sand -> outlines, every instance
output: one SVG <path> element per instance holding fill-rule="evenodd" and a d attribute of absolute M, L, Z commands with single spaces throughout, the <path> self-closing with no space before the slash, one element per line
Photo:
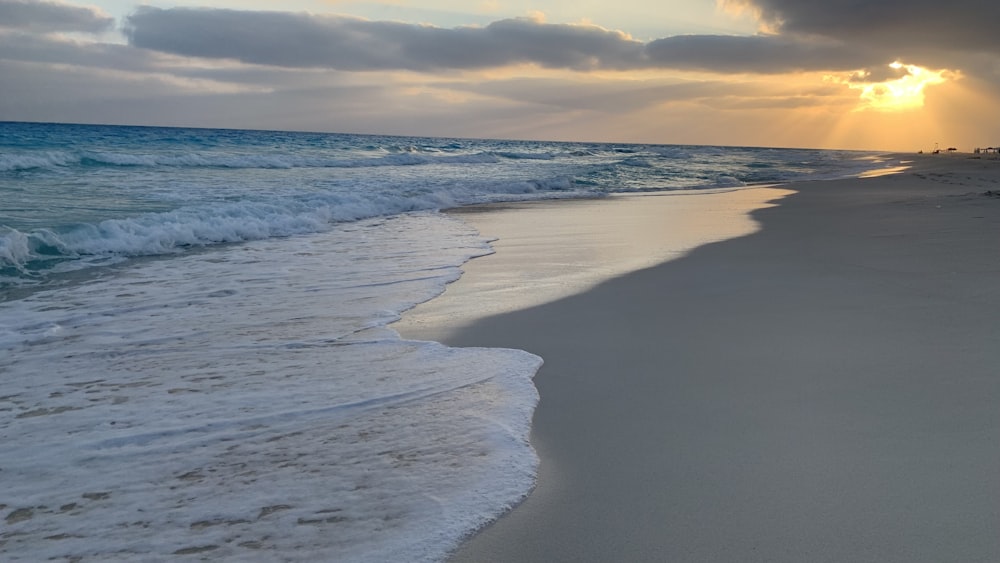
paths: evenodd
<path fill-rule="evenodd" d="M 534 380 L 541 395 L 530 438 L 542 460 L 536 488 L 521 505 L 470 539 L 454 556 L 454 561 L 1000 561 L 1000 198 L 984 193 L 1000 189 L 1000 162 L 930 154 L 916 159 L 912 171 L 884 177 L 791 184 L 790 194 L 755 190 L 778 205 L 738 204 L 754 210 L 749 230 L 657 256 L 661 264 L 619 275 L 620 264 L 582 282 L 568 283 L 561 295 L 503 305 L 502 293 L 476 291 L 486 282 L 477 270 L 503 272 L 507 294 L 534 292 L 529 273 L 555 256 L 585 256 L 578 246 L 602 245 L 583 222 L 568 236 L 547 235 L 543 226 L 588 206 L 600 206 L 601 225 L 637 225 L 638 208 L 668 211 L 679 199 L 656 197 L 557 203 L 464 214 L 463 218 L 497 239 L 497 254 L 468 263 L 467 274 L 429 309 L 417 309 L 399 327 L 406 337 L 439 339 L 450 345 L 512 347 L 538 354 L 546 361 Z M 603 268 L 608 254 L 593 252 L 593 268 Z M 533 241 L 506 250 L 505 240 Z M 574 267 L 588 269 L 582 257 Z"/>

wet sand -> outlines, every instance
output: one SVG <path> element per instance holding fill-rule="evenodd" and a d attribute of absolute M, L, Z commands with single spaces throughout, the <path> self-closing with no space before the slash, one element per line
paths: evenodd
<path fill-rule="evenodd" d="M 530 438 L 542 461 L 536 488 L 519 507 L 473 537 L 454 554 L 454 561 L 998 561 L 1000 552 L 1000 196 L 1000 162 L 941 156 L 919 157 L 909 172 L 884 177 L 791 184 L 792 193 L 751 214 L 760 229 L 655 258 L 661 264 L 619 275 L 613 267 L 591 280 L 539 298 L 503 297 L 534 292 L 531 272 L 561 256 L 574 255 L 565 240 L 587 241 L 587 223 L 575 223 L 579 234 L 554 238 L 543 228 L 581 203 L 565 202 L 461 215 L 497 241 L 497 254 L 467 263 L 467 274 L 428 309 L 417 308 L 398 327 L 406 337 L 442 340 L 448 345 L 512 347 L 538 354 L 546 361 L 534 380 L 541 395 Z M 670 197 L 630 198 L 634 204 L 599 201 L 601 224 L 631 225 L 637 209 L 676 204 Z M 505 292 L 487 291 L 492 273 L 502 272 Z M 618 262 L 593 254 L 593 268 Z M 505 241 L 531 241 L 505 249 Z M 541 214 L 525 222 L 523 213 Z"/>

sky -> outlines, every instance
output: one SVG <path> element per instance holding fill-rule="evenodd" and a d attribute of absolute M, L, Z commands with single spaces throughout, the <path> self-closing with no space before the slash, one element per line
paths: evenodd
<path fill-rule="evenodd" d="M 0 0 L 0 120 L 241 128 L 459 137 L 923 151 L 954 146 L 961 150 L 1000 145 L 1000 4 L 995 0 L 533 0 L 289 0 L 278 2 L 243 0 Z"/>

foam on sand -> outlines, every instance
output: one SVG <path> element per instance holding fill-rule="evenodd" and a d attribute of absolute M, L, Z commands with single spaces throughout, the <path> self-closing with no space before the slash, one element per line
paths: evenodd
<path fill-rule="evenodd" d="M 531 490 L 537 459 L 526 439 L 537 394 L 530 380 L 541 360 L 521 350 L 455 349 L 432 342 L 403 340 L 384 326 L 412 304 L 432 297 L 458 276 L 458 264 L 487 250 L 479 237 L 461 223 L 435 214 L 419 214 L 357 224 L 308 237 L 256 241 L 224 253 L 193 253 L 170 260 L 151 259 L 94 280 L 0 304 L 0 375 L 0 553 L 6 559 L 158 560 L 185 555 L 224 560 L 437 561 L 464 536 L 499 515 Z"/>

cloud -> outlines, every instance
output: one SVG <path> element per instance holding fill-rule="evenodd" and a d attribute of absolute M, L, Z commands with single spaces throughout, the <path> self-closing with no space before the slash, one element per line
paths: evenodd
<path fill-rule="evenodd" d="M 127 19 L 125 31 L 131 45 L 188 56 L 239 60 L 248 63 L 302 68 L 317 67 L 345 70 L 404 70 L 479 69 L 519 63 L 534 63 L 545 67 L 582 69 L 601 68 L 627 68 L 636 64 L 643 45 L 620 32 L 610 31 L 594 26 L 552 25 L 526 18 L 501 20 L 484 27 L 461 27 L 452 29 L 385 21 L 371 21 L 357 18 L 299 13 L 183 8 L 164 9 L 141 7 Z"/>
<path fill-rule="evenodd" d="M 898 80 L 903 78 L 911 74 L 910 70 L 906 65 L 898 64 L 888 64 L 858 71 L 851 74 L 846 78 L 846 82 L 856 84 L 860 84 L 877 83 Z"/>
<path fill-rule="evenodd" d="M 83 67 L 115 69 L 120 71 L 145 72 L 155 70 L 157 55 L 151 52 L 123 45 L 105 43 L 77 41 L 56 36 L 14 32 L 0 33 L 0 60 L 18 61 L 34 63 L 69 65 Z"/>
<path fill-rule="evenodd" d="M 769 73 L 780 73 L 817 70 L 851 70 L 868 65 L 883 62 L 875 54 L 863 49 L 829 41 L 805 41 L 795 38 L 771 35 L 741 36 L 695 35 L 681 35 L 652 41 L 647 45 L 646 52 L 652 64 L 660 67 L 691 70 L 704 70 L 726 73 L 740 72 Z"/>
<path fill-rule="evenodd" d="M 480 81 L 443 82 L 433 84 L 436 88 L 463 91 L 495 99 L 568 110 L 584 110 L 608 113 L 619 113 L 637 111 L 674 101 L 695 99 L 718 91 L 721 85 L 713 82 L 667 83 L 652 81 L 630 81 L 574 79 L 565 78 L 515 78 Z"/>
<path fill-rule="evenodd" d="M 53 2 L 26 0 L 0 0 L 0 28 L 4 28 L 37 32 L 56 32 L 60 31 L 73 32 L 100 33 L 113 27 L 114 19 L 95 8 L 76 6 L 59 2 Z"/>
<path fill-rule="evenodd" d="M 465 91 L 489 98 L 565 110 L 584 110 L 596 113 L 619 115 L 679 104 L 693 104 L 730 109 L 741 107 L 802 107 L 844 103 L 844 89 L 836 85 L 808 86 L 775 82 L 754 83 L 726 80 L 684 81 L 654 80 L 609 80 L 565 77 L 561 78 L 516 78 L 482 81 L 441 82 L 432 84 L 435 88 Z"/>
<path fill-rule="evenodd" d="M 934 0 L 723 0 L 728 7 L 742 8 L 756 14 L 767 28 L 786 34 L 805 34 L 829 37 L 848 42 L 862 42 L 867 45 L 902 51 L 909 49 L 954 51 L 959 50 L 978 51 L 1000 47 L 1000 35 L 996 31 L 996 25 L 1000 18 L 1000 4 L 995 0 L 953 0 L 946 2 Z"/>
<path fill-rule="evenodd" d="M 592 25 L 548 24 L 540 18 L 503 19 L 482 27 L 441 28 L 432 26 L 303 13 L 243 11 L 217 9 L 140 7 L 126 22 L 125 31 L 131 45 L 185 56 L 237 60 L 245 63 L 295 68 L 325 68 L 354 71 L 393 70 L 427 71 L 446 70 L 474 70 L 530 63 L 544 68 L 582 70 L 676 69 L 716 72 L 777 73 L 806 70 L 854 70 L 866 65 L 885 62 L 866 50 L 832 41 L 761 35 L 749 37 L 705 35 L 677 36 L 644 43 L 633 39 L 625 33 Z"/>
<path fill-rule="evenodd" d="M 97 10 L 61 3 L 0 0 L 0 119 L 335 130 L 379 133 L 540 138 L 594 138 L 672 142 L 709 142 L 829 145 L 824 132 L 846 114 L 858 123 L 885 117 L 872 111 L 850 113 L 859 107 L 908 109 L 904 101 L 925 102 L 915 69 L 953 69 L 946 84 L 927 88 L 927 105 L 942 108 L 965 94 L 963 107 L 988 106 L 1000 90 L 1000 69 L 993 48 L 980 48 L 996 38 L 983 32 L 998 12 L 977 3 L 978 14 L 952 14 L 952 7 L 918 1 L 910 13 L 894 0 L 878 5 L 770 0 L 729 0 L 726 5 L 751 11 L 771 32 L 751 36 L 679 35 L 646 41 L 596 25 L 547 23 L 543 17 L 505 19 L 478 26 L 443 27 L 319 14 L 197 8 L 139 8 L 122 22 L 127 45 L 53 32 L 106 30 L 113 20 Z M 939 21 L 942 37 L 952 37 L 952 17 L 967 24 L 969 37 L 950 43 L 931 33 Z M 858 146 L 879 144 L 875 138 L 838 142 Z M 896 59 L 908 65 L 887 66 Z M 916 13 L 931 19 L 917 22 Z"/>

